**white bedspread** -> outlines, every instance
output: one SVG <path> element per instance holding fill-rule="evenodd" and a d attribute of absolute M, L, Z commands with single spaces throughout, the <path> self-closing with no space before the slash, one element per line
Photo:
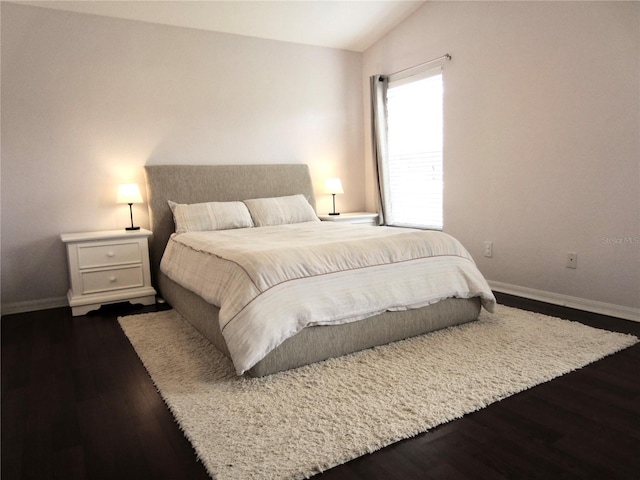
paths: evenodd
<path fill-rule="evenodd" d="M 342 224 L 331 222 L 310 222 L 286 225 L 208 232 L 195 232 L 173 235 L 169 241 L 160 268 L 168 277 L 220 308 L 219 318 L 220 326 L 238 374 L 244 373 L 285 340 L 307 326 L 339 324 L 363 319 L 382 312 L 419 308 L 450 297 L 469 298 L 479 296 L 486 310 L 493 311 L 495 299 L 488 285 L 465 248 L 454 238 L 442 232 Z"/>

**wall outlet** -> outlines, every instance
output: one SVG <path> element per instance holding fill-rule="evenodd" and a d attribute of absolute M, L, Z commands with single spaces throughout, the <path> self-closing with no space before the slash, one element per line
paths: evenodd
<path fill-rule="evenodd" d="M 487 257 L 492 257 L 492 255 L 493 245 L 491 241 L 485 241 L 484 244 L 484 256 Z"/>
<path fill-rule="evenodd" d="M 573 252 L 569 252 L 567 255 L 567 259 L 566 266 L 568 268 L 576 269 L 577 267 L 577 253 Z"/>

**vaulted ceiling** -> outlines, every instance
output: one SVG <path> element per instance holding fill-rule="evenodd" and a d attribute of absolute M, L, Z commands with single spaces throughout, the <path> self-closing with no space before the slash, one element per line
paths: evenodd
<path fill-rule="evenodd" d="M 84 1 L 25 1 L 19 3 L 49 8 L 184 27 L 236 34 L 362 52 L 421 6 L 425 1 L 383 0 L 379 1 L 357 0 L 346 1 L 312 0 L 288 1 L 247 1 L 243 0 L 223 1 L 196 0 L 172 1 L 114 1 L 88 0 Z"/>

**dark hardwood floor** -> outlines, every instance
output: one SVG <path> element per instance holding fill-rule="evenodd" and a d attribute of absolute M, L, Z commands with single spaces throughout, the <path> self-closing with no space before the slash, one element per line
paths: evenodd
<path fill-rule="evenodd" d="M 118 315 L 158 310 L 167 306 L 137 308 L 120 305 L 81 317 L 72 317 L 68 308 L 4 316 L 1 321 L 2 373 L 2 479 L 203 479 L 209 477 L 171 415 L 116 321 Z M 323 480 L 366 479 L 500 479 L 504 478 L 549 479 L 563 478 L 620 479 L 640 478 L 640 345 L 634 346 L 579 370 L 506 399 L 434 430 L 341 465 L 316 477 Z M 501 303 L 578 321 L 595 327 L 640 335 L 640 324 L 498 294 Z"/>

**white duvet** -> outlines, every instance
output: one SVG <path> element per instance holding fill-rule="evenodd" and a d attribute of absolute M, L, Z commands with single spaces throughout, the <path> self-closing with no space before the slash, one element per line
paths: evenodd
<path fill-rule="evenodd" d="M 161 269 L 168 277 L 220 308 L 219 318 L 220 326 L 238 374 L 244 373 L 285 340 L 307 326 L 340 324 L 363 319 L 382 312 L 419 308 L 450 297 L 469 298 L 479 296 L 486 310 L 493 311 L 495 299 L 488 285 L 465 248 L 454 238 L 442 232 L 342 224 L 331 222 L 309 222 L 296 224 L 218 231 L 175 234 L 170 238 L 161 263 Z"/>

